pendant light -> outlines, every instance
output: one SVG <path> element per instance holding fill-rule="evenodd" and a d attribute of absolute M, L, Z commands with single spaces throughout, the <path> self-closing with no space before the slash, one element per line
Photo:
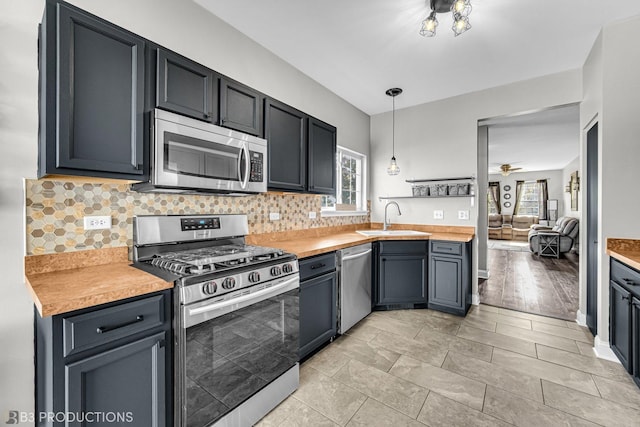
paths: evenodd
<path fill-rule="evenodd" d="M 392 157 L 389 165 L 387 169 L 387 173 L 392 176 L 399 174 L 400 170 L 395 157 L 395 97 L 403 92 L 403 90 L 399 88 L 392 88 L 386 91 L 386 95 L 391 96 L 393 101 L 392 102 Z"/>

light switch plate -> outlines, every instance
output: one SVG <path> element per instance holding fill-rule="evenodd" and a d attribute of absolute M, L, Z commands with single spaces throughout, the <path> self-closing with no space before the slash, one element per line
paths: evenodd
<path fill-rule="evenodd" d="M 310 211 L 308 215 L 309 215 L 309 219 L 316 219 L 317 215 L 316 212 L 312 211 Z"/>
<path fill-rule="evenodd" d="M 463 220 L 469 220 L 469 211 L 467 210 L 459 210 L 458 213 L 458 219 Z"/>
<path fill-rule="evenodd" d="M 110 229 L 112 225 L 112 218 L 109 216 L 85 216 L 83 219 L 84 225 L 84 229 L 87 230 Z"/>
<path fill-rule="evenodd" d="M 271 212 L 270 211 L 269 216 L 270 221 L 276 221 L 280 220 L 280 213 L 278 212 Z"/>
<path fill-rule="evenodd" d="M 434 210 L 433 213 L 433 218 L 436 219 L 444 219 L 444 214 L 443 210 Z"/>

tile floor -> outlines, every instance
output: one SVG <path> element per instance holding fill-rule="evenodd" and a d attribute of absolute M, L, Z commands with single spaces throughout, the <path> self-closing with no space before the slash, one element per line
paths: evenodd
<path fill-rule="evenodd" d="M 259 426 L 451 426 L 640 426 L 640 391 L 620 364 L 597 359 L 592 352 L 592 337 L 588 331 L 574 323 L 490 306 L 473 306 L 466 319 L 430 310 L 404 310 L 373 313 L 348 332 L 302 364 L 299 389 L 258 423 Z"/>

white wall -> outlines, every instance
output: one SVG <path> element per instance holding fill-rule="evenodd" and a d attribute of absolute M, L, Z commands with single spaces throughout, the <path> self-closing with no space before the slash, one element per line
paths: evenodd
<path fill-rule="evenodd" d="M 388 176 L 385 171 L 391 155 L 391 112 L 371 117 L 371 175 L 372 221 L 382 222 L 384 214 L 384 203 L 378 201 L 378 195 L 410 195 L 411 188 L 404 180 L 412 178 L 433 178 L 477 175 L 478 147 L 478 120 L 579 102 L 582 97 L 582 70 L 574 70 L 459 96 L 396 111 L 396 156 L 402 172 L 396 176 Z M 477 202 L 472 206 L 468 198 L 446 199 L 406 199 L 398 200 L 404 214 L 399 217 L 391 216 L 392 222 L 430 224 L 465 225 L 477 226 Z M 477 240 L 474 249 L 474 263 L 473 293 L 477 295 Z M 470 220 L 457 220 L 457 210 L 470 210 Z M 444 210 L 444 220 L 433 220 L 433 212 L 436 208 Z M 402 105 L 401 94 L 396 101 L 396 106 Z"/>
<path fill-rule="evenodd" d="M 3 273 L 0 306 L 0 415 L 11 409 L 33 411 L 33 365 L 32 304 L 23 283 L 24 229 L 24 204 L 23 177 L 34 178 L 36 173 L 38 119 L 37 102 L 37 29 L 44 7 L 44 0 L 3 1 L 3 11 L 0 15 L 0 40 L 4 41 L 0 61 L 0 223 L 4 225 L 0 250 L 0 268 Z M 338 127 L 338 143 L 368 155 L 370 125 L 368 116 L 192 2 L 179 2 L 167 0 L 112 0 L 108 1 L 75 0 L 71 3 L 198 61 L 203 64 L 313 115 Z"/>
<path fill-rule="evenodd" d="M 582 195 L 586 189 L 585 185 L 586 181 L 582 175 L 580 164 L 580 156 L 578 156 L 562 170 L 562 176 L 561 180 L 562 184 L 562 198 L 559 199 L 559 202 L 562 206 L 563 214 L 560 216 L 568 216 L 577 218 L 581 218 L 582 208 L 581 210 Z M 571 175 L 578 170 L 578 174 L 580 181 L 580 189 L 578 192 L 578 201 L 577 210 L 571 210 L 571 193 L 566 193 L 564 188 L 568 186 L 571 179 Z"/>
<path fill-rule="evenodd" d="M 563 188 L 562 185 L 562 170 L 549 170 L 551 171 L 519 172 L 515 172 L 506 177 L 499 174 L 490 174 L 488 178 L 489 182 L 500 181 L 501 214 L 513 214 L 513 210 L 515 206 L 515 197 L 516 181 L 527 181 L 543 179 L 547 179 L 548 193 L 548 198 L 558 200 L 559 208 L 558 217 L 563 215 L 562 207 L 561 205 Z M 507 192 L 503 189 L 505 185 L 509 185 L 512 189 Z M 503 205 L 507 201 L 511 202 L 511 207 L 507 208 Z M 511 194 L 511 199 L 505 199 L 504 196 L 507 193 Z"/>

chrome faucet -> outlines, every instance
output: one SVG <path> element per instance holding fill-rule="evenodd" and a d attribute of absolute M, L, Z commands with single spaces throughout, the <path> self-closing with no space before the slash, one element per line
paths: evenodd
<path fill-rule="evenodd" d="M 385 231 L 389 228 L 390 224 L 388 220 L 388 207 L 391 205 L 395 205 L 397 209 L 399 217 L 400 216 L 402 215 L 398 203 L 394 201 L 389 201 L 385 206 L 385 213 L 384 217 L 383 230 Z"/>

